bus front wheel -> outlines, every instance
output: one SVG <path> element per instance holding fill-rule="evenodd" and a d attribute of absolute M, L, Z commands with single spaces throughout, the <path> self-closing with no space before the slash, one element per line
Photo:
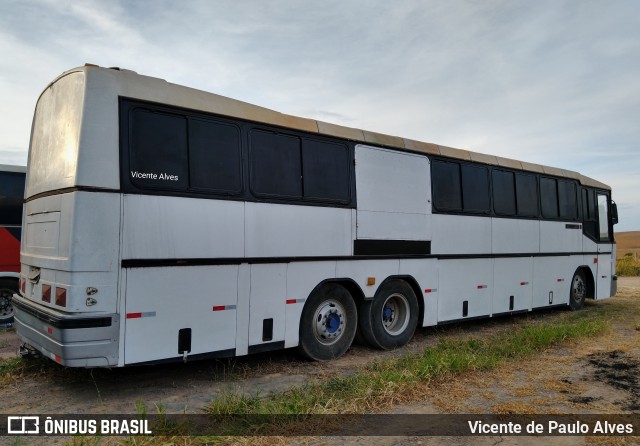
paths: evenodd
<path fill-rule="evenodd" d="M 12 298 L 13 294 L 18 293 L 18 284 L 17 280 L 3 278 L 5 279 L 0 279 L 0 324 L 6 324 L 13 321 L 13 315 Z"/>
<path fill-rule="evenodd" d="M 299 336 L 299 350 L 303 355 L 312 360 L 323 361 L 334 359 L 343 355 L 350 347 L 355 336 L 357 325 L 357 307 L 350 293 L 342 285 L 330 283 L 323 285 L 313 292 L 305 304 L 301 318 Z"/>
<path fill-rule="evenodd" d="M 380 349 L 387 350 L 404 346 L 412 337 L 417 326 L 419 309 L 416 297 L 412 288 L 404 280 L 394 279 L 382 284 L 376 293 L 373 300 L 363 302 L 360 308 L 359 319 L 361 336 L 372 346 Z"/>
<path fill-rule="evenodd" d="M 584 306 L 587 293 L 587 284 L 584 273 L 579 269 L 574 274 L 571 284 L 569 305 L 571 310 L 574 311 L 581 309 Z"/>

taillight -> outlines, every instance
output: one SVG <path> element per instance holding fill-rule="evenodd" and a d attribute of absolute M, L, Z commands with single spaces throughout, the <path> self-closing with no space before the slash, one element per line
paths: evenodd
<path fill-rule="evenodd" d="M 67 290 L 64 288 L 58 288 L 57 286 L 55 293 L 55 304 L 59 306 L 66 307 L 66 298 Z"/>
<path fill-rule="evenodd" d="M 43 283 L 42 288 L 42 301 L 49 303 L 51 302 L 51 286 Z M 56 301 L 57 303 L 57 298 Z"/>

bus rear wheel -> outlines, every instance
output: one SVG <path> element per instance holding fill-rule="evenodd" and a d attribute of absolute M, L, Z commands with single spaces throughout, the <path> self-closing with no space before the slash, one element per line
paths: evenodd
<path fill-rule="evenodd" d="M 363 302 L 360 308 L 359 319 L 361 336 L 365 339 L 368 344 L 376 348 L 387 350 L 404 346 L 412 337 L 417 326 L 419 309 L 416 297 L 412 288 L 403 280 L 395 279 L 382 284 L 376 293 L 373 300 Z"/>
<path fill-rule="evenodd" d="M 580 270 L 577 270 L 574 274 L 571 284 L 569 305 L 571 310 L 574 311 L 581 309 L 584 305 L 587 293 L 587 284 L 584 273 Z"/>
<path fill-rule="evenodd" d="M 357 325 L 357 308 L 352 296 L 342 285 L 332 283 L 323 285 L 312 293 L 305 305 L 300 322 L 299 339 L 299 350 L 301 354 L 312 360 L 323 361 L 334 359 L 343 355 L 350 347 L 355 336 Z"/>
<path fill-rule="evenodd" d="M 18 293 L 18 283 L 16 280 L 8 279 L 0 279 L 0 324 L 6 324 L 13 321 L 13 315 L 12 298 L 13 294 Z"/>

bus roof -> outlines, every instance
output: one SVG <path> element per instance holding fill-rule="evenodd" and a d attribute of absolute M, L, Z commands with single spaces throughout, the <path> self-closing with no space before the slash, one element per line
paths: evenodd
<path fill-rule="evenodd" d="M 342 138 L 358 142 L 470 161 L 520 170 L 575 179 L 584 185 L 610 190 L 608 185 L 574 171 L 547 166 L 456 148 L 399 137 L 285 114 L 266 108 L 212 93 L 170 83 L 162 79 L 141 75 L 133 71 L 116 68 L 105 68 L 90 64 L 64 72 L 58 79 L 72 72 L 83 71 L 88 77 L 91 73 L 107 75 L 120 86 L 118 93 L 131 98 L 160 103 L 268 124 L 324 135 Z"/>

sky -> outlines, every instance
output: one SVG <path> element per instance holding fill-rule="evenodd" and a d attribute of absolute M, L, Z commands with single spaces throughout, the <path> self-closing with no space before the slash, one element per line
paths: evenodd
<path fill-rule="evenodd" d="M 636 0 L 538 0 L 411 1 L 355 0 L 296 1 L 214 0 L 199 1 L 131 0 L 126 1 L 0 0 L 0 164 L 26 164 L 31 122 L 37 98 L 48 83 L 65 70 L 88 63 L 125 68 L 172 82 L 238 99 L 289 114 L 576 171 L 610 185 L 621 215 L 617 231 L 640 230 L 640 3 Z"/>

